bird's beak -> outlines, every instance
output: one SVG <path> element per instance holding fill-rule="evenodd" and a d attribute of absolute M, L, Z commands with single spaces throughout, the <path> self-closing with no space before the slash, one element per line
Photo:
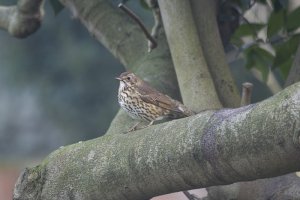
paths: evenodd
<path fill-rule="evenodd" d="M 118 80 L 121 81 L 121 78 L 119 77 L 116 77 L 114 78 Z"/>

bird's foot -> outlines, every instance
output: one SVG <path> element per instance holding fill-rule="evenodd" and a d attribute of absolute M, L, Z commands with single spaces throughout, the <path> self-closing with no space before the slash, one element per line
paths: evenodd
<path fill-rule="evenodd" d="M 126 130 L 125 134 L 133 131 L 137 130 L 137 126 L 142 122 L 139 122 L 137 123 L 133 126 L 127 131 Z"/>
<path fill-rule="evenodd" d="M 127 133 L 138 130 L 146 128 L 150 126 L 155 122 L 153 121 L 152 120 L 149 124 L 138 128 L 138 126 L 141 122 L 136 123 L 134 126 L 133 126 L 126 132 L 124 133 Z"/>

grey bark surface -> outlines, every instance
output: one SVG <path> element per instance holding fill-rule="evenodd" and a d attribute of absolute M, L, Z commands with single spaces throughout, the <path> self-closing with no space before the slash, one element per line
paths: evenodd
<path fill-rule="evenodd" d="M 202 45 L 199 39 L 196 28 L 195 23 L 193 19 L 190 2 L 189 0 L 158 0 L 161 11 L 162 18 L 167 37 L 168 42 L 172 56 L 173 61 L 178 80 L 179 86 L 183 99 L 184 104 L 196 112 L 207 109 L 215 109 L 223 107 L 220 102 L 211 76 L 202 50 Z"/>
<path fill-rule="evenodd" d="M 290 174 L 273 178 L 233 184 L 232 185 L 222 186 L 207 188 L 209 197 L 210 200 L 243 199 L 256 199 L 260 200 L 269 199 L 279 200 L 286 199 L 300 199 L 300 194 L 299 189 L 300 183 L 300 179 L 294 174 Z M 289 75 L 286 81 L 285 86 L 286 87 L 299 81 L 300 79 L 300 48 L 298 47 Z"/>
<path fill-rule="evenodd" d="M 206 111 L 194 116 L 157 125 L 130 134 L 116 135 L 108 135 L 92 140 L 68 146 L 55 151 L 38 166 L 27 170 L 18 180 L 14 193 L 14 199 L 89 199 L 114 200 L 130 199 L 134 200 L 145 199 L 162 194 L 183 190 L 257 179 L 276 176 L 299 170 L 300 166 L 300 146 L 299 141 L 300 131 L 300 83 L 296 83 L 266 101 L 235 109 L 224 109 L 217 111 Z"/>
<path fill-rule="evenodd" d="M 234 80 L 231 73 L 227 62 L 218 27 L 217 19 L 216 6 L 216 1 L 198 0 L 191 0 L 191 7 L 199 37 L 203 51 L 203 54 L 206 60 L 207 65 L 211 75 L 219 98 L 224 108 L 225 107 L 239 107 L 240 103 L 240 96 Z"/>

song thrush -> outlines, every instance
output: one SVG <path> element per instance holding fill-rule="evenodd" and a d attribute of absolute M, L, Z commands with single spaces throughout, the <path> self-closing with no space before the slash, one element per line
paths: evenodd
<path fill-rule="evenodd" d="M 150 123 L 146 126 L 141 128 L 145 128 L 153 124 L 157 120 L 161 120 L 167 118 L 179 118 L 189 116 L 195 114 L 191 111 L 179 101 L 175 100 L 168 96 L 161 93 L 155 89 L 151 87 L 148 83 L 139 78 L 134 74 L 130 72 L 124 72 L 119 77 L 115 78 L 120 81 L 118 93 L 118 101 L 122 109 L 124 109 L 129 116 L 140 121 L 131 128 L 128 132 L 135 130 L 138 125 L 142 121 L 146 121 Z"/>

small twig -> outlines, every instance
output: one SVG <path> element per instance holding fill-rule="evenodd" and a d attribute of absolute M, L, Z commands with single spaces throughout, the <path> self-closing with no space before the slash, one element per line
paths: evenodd
<path fill-rule="evenodd" d="M 145 1 L 149 8 L 153 9 L 152 10 L 154 20 L 154 24 L 152 28 L 151 35 L 153 38 L 157 40 L 159 33 L 160 30 L 162 26 L 162 21 L 159 7 L 157 1 L 158 0 L 145 0 Z M 148 45 L 148 52 L 150 52 L 156 47 L 153 47 L 153 45 L 149 40 Z"/>
<path fill-rule="evenodd" d="M 252 93 L 253 84 L 248 82 L 246 82 L 242 84 L 243 88 L 242 91 L 241 106 L 245 106 L 250 104 L 251 103 L 251 99 Z"/>
<path fill-rule="evenodd" d="M 147 38 L 151 43 L 152 49 L 157 47 L 157 43 L 150 33 L 148 31 L 145 26 L 136 14 L 131 11 L 128 7 L 121 3 L 117 6 L 126 13 L 135 21 L 136 21 L 146 36 Z"/>
<path fill-rule="evenodd" d="M 154 22 L 155 22 L 153 27 L 152 28 L 151 34 L 153 38 L 157 39 L 159 34 L 159 31 L 162 26 L 162 22 L 159 8 L 154 8 L 153 10 Z M 148 52 L 150 52 L 157 46 L 153 46 L 153 43 L 149 41 L 148 44 Z"/>
<path fill-rule="evenodd" d="M 192 194 L 187 191 L 183 191 L 184 195 L 190 200 L 201 200 L 201 198 L 199 198 Z"/>

